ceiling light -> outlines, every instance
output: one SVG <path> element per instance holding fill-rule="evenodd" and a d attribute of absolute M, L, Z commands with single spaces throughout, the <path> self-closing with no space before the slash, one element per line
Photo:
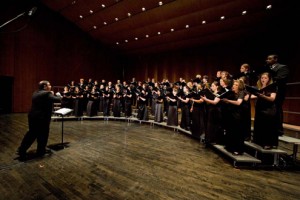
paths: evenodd
<path fill-rule="evenodd" d="M 150 36 L 148 34 L 144 37 L 148 38 Z"/>
<path fill-rule="evenodd" d="M 189 28 L 189 25 L 186 25 L 185 28 Z"/>
<path fill-rule="evenodd" d="M 220 19 L 220 20 L 224 20 L 225 18 L 225 16 L 221 16 Z"/>
<path fill-rule="evenodd" d="M 88 11 L 90 12 L 91 15 L 93 12 L 93 10 Z"/>
<path fill-rule="evenodd" d="M 272 7 L 272 5 L 269 5 L 265 8 L 268 10 L 270 10 Z"/>
<path fill-rule="evenodd" d="M 137 36 L 136 38 L 135 36 L 135 40 L 138 40 Z"/>
<path fill-rule="evenodd" d="M 127 16 L 130 17 L 131 15 L 131 13 L 127 13 Z"/>
<path fill-rule="evenodd" d="M 74 1 L 73 0 L 71 4 L 73 5 L 77 2 L 75 0 Z"/>
<path fill-rule="evenodd" d="M 115 20 L 116 21 L 120 20 L 116 17 Z"/>
<path fill-rule="evenodd" d="M 129 40 L 125 40 L 126 44 L 128 41 Z"/>
<path fill-rule="evenodd" d="M 206 24 L 206 21 L 204 20 L 203 19 L 202 24 Z"/>
<path fill-rule="evenodd" d="M 162 33 L 160 32 L 156 33 L 159 35 Z"/>
<path fill-rule="evenodd" d="M 116 45 L 119 45 L 119 42 L 116 42 Z"/>
<path fill-rule="evenodd" d="M 105 4 L 100 5 L 103 7 L 101 8 L 105 8 Z"/>
<path fill-rule="evenodd" d="M 246 15 L 247 13 L 246 9 L 245 11 L 242 12 L 242 15 Z"/>
<path fill-rule="evenodd" d="M 146 8 L 144 7 L 143 6 L 142 11 L 146 11 Z"/>
<path fill-rule="evenodd" d="M 107 25 L 107 22 L 103 22 L 104 25 Z"/>
<path fill-rule="evenodd" d="M 175 31 L 173 30 L 175 29 L 171 28 L 171 32 Z"/>
<path fill-rule="evenodd" d="M 97 29 L 97 26 L 93 26 L 94 29 Z"/>
<path fill-rule="evenodd" d="M 163 4 L 163 2 L 161 0 L 159 3 L 159 6 L 162 6 Z"/>
<path fill-rule="evenodd" d="M 83 16 L 81 15 L 78 16 L 80 17 L 78 18 L 83 19 Z"/>

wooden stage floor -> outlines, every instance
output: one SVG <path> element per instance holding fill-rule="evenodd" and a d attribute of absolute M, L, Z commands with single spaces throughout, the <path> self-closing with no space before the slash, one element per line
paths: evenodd
<path fill-rule="evenodd" d="M 64 121 L 64 141 L 70 145 L 62 150 L 53 150 L 51 155 L 22 162 L 16 160 L 15 152 L 28 128 L 26 114 L 10 114 L 8 115 L 0 115 L 0 199 L 6 200 L 33 199 L 62 200 L 66 199 L 77 200 L 92 200 L 111 199 L 122 200 L 139 199 L 143 200 L 150 199 L 198 200 L 209 199 L 213 200 L 244 199 L 250 200 L 299 199 L 300 171 L 296 170 L 261 169 L 249 168 L 234 168 L 230 162 L 218 153 L 184 134 L 160 127 L 147 124 L 131 123 L 124 121 L 85 120 L 81 121 Z M 61 142 L 61 121 L 52 121 L 48 146 Z M 33 151 L 37 148 L 35 142 L 29 151 Z"/>

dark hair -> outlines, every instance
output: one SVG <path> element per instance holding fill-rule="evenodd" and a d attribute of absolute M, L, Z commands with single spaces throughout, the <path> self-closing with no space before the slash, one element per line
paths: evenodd
<path fill-rule="evenodd" d="M 38 86 L 39 90 L 42 90 L 46 87 L 44 86 L 48 86 L 46 85 L 50 82 L 46 80 L 43 80 L 39 82 Z"/>

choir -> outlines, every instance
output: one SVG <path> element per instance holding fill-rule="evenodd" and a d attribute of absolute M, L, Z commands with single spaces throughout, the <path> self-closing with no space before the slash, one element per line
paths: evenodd
<path fill-rule="evenodd" d="M 104 116 L 125 117 L 132 117 L 132 107 L 137 109 L 137 118 L 140 120 L 149 120 L 149 116 L 156 122 L 160 123 L 164 121 L 170 126 L 179 126 L 187 131 L 190 131 L 192 136 L 202 141 L 207 145 L 216 144 L 220 144 L 225 145 L 226 149 L 234 155 L 238 155 L 243 154 L 243 146 L 245 140 L 252 141 L 267 149 L 274 148 L 278 145 L 278 138 L 276 134 L 276 130 L 271 129 L 276 121 L 276 107 L 274 101 L 277 91 L 276 87 L 271 89 L 266 90 L 262 93 L 253 93 L 253 91 L 248 91 L 250 80 L 249 65 L 244 63 L 241 67 L 241 73 L 235 76 L 230 75 L 228 71 L 218 71 L 211 82 L 207 75 L 202 76 L 198 74 L 195 79 L 191 79 L 188 83 L 182 77 L 176 82 L 172 83 L 165 79 L 161 82 L 157 82 L 153 78 L 146 81 L 136 81 L 134 77 L 131 82 L 123 81 L 123 83 L 119 80 L 115 83 L 90 79 L 86 81 L 82 77 L 77 85 L 74 80 L 64 87 L 62 94 L 62 107 L 70 108 L 74 109 L 74 116 L 80 116 L 84 115 L 91 116 L 99 115 L 97 114 L 102 111 Z M 254 75 L 258 81 L 256 87 L 258 91 L 273 82 L 269 73 L 261 73 L 260 76 Z M 255 111 L 254 136 L 251 136 L 251 108 L 250 99 L 255 99 Z"/>

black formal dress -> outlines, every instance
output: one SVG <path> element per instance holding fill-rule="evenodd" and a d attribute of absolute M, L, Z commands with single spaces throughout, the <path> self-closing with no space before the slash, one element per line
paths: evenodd
<path fill-rule="evenodd" d="M 226 132 L 225 139 L 225 148 L 229 151 L 233 153 L 236 152 L 240 154 L 244 153 L 244 138 L 242 122 L 242 113 L 243 109 L 242 105 L 237 106 L 229 103 L 225 104 L 226 109 L 225 114 L 226 117 L 222 119 L 225 121 L 225 128 Z M 244 92 L 242 91 L 229 99 L 232 100 L 244 99 Z"/>
<path fill-rule="evenodd" d="M 191 123 L 190 116 L 190 102 L 186 102 L 180 101 L 179 106 L 181 110 L 181 116 L 180 127 L 184 129 L 189 131 L 190 129 L 190 121 Z M 183 100 L 189 99 L 192 96 L 189 94 L 185 94 L 181 95 L 181 97 Z"/>
<path fill-rule="evenodd" d="M 256 102 L 255 109 L 254 134 L 253 132 L 253 142 L 263 147 L 266 146 L 278 146 L 278 132 L 277 134 L 278 126 L 276 125 L 277 113 L 277 107 L 275 101 L 273 102 L 268 101 L 262 98 L 258 98 Z M 271 89 L 265 91 L 265 96 L 270 96 L 270 94 L 276 92 L 276 89 L 272 88 L 269 88 Z"/>
<path fill-rule="evenodd" d="M 161 95 L 159 96 L 157 96 L 155 100 L 156 101 L 155 104 L 154 117 L 154 121 L 157 122 L 163 122 L 163 96 Z"/>
<path fill-rule="evenodd" d="M 207 122 L 205 136 L 205 142 L 208 144 L 215 143 L 220 144 L 224 144 L 224 133 L 222 125 L 222 118 L 221 111 L 220 102 L 216 104 L 217 105 L 207 103 L 206 105 L 207 111 Z M 215 99 L 211 99 L 209 100 L 213 100 Z"/>
<path fill-rule="evenodd" d="M 172 126 L 178 126 L 178 97 L 176 96 L 172 93 L 170 93 L 168 97 L 172 100 L 168 101 L 168 112 L 167 117 L 168 115 L 167 121 L 167 125 Z M 176 101 L 171 101 L 174 100 Z"/>
<path fill-rule="evenodd" d="M 137 99 L 138 112 L 137 117 L 139 120 L 145 120 L 145 121 L 149 120 L 147 104 L 147 97 L 144 93 L 140 93 L 139 97 Z"/>
<path fill-rule="evenodd" d="M 125 109 L 124 107 L 125 117 L 130 117 L 132 114 L 132 108 L 133 96 L 133 92 L 132 94 L 131 90 L 128 89 L 124 95 L 124 103 Z"/>
<path fill-rule="evenodd" d="M 200 136 L 204 138 L 201 139 L 204 139 L 205 131 L 205 111 L 206 113 L 205 107 L 205 103 L 200 103 L 194 102 L 192 106 L 191 119 L 191 132 L 193 137 L 199 139 L 200 139 Z M 192 97 L 196 100 L 200 100 L 200 91 L 196 92 L 194 92 L 192 93 Z"/>
<path fill-rule="evenodd" d="M 115 117 L 120 117 L 121 115 L 122 105 L 121 100 L 122 102 L 122 93 L 120 92 L 116 92 L 113 97 L 113 102 L 112 109 L 114 118 Z"/>

